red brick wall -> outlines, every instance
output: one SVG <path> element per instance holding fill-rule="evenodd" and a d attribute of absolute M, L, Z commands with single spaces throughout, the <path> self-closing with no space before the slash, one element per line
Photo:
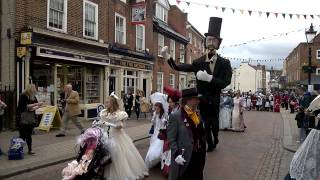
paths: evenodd
<path fill-rule="evenodd" d="M 182 12 L 177 6 L 174 5 L 170 7 L 170 11 L 168 13 L 168 24 L 177 32 L 182 35 L 186 37 L 186 27 L 187 17 L 187 13 Z"/>

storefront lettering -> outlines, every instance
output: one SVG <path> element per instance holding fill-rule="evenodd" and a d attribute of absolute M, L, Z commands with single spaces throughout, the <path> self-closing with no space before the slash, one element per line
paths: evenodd
<path fill-rule="evenodd" d="M 146 69 L 146 66 L 143 64 L 130 62 L 124 61 L 120 61 L 120 66 L 130 67 L 142 69 Z M 117 62 L 115 61 L 111 61 L 112 64 L 117 64 Z"/>

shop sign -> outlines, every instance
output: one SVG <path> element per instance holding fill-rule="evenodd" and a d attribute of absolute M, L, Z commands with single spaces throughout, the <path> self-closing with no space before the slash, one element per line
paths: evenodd
<path fill-rule="evenodd" d="M 28 45 L 32 44 L 32 32 L 23 32 L 21 33 L 20 44 L 23 45 Z"/>
<path fill-rule="evenodd" d="M 17 47 L 17 57 L 22 58 L 24 56 L 26 56 L 27 50 L 26 52 L 26 47 Z"/>
<path fill-rule="evenodd" d="M 50 131 L 51 128 L 59 128 L 61 124 L 61 119 L 60 114 L 57 108 L 58 107 L 52 106 L 48 106 L 46 107 L 45 107 L 39 127 L 37 127 L 37 129 L 46 131 Z"/>
<path fill-rule="evenodd" d="M 107 65 L 109 62 L 110 61 L 106 59 L 93 57 L 84 55 L 76 54 L 69 52 L 67 52 L 45 48 L 40 47 L 38 50 L 37 54 L 38 56 L 49 57 L 53 58 L 64 59 L 74 61 L 91 63 L 96 64 Z"/>
<path fill-rule="evenodd" d="M 144 2 L 139 2 L 141 3 L 137 3 L 132 6 L 132 24 L 145 24 L 146 16 L 146 7 Z"/>
<path fill-rule="evenodd" d="M 139 63 L 134 62 L 124 61 L 113 59 L 111 61 L 110 59 L 110 64 L 126 67 L 135 68 L 139 69 L 152 70 L 152 65 L 145 64 Z"/>

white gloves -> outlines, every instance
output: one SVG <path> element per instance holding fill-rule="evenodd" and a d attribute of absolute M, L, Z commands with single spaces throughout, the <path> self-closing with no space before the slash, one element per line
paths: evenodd
<path fill-rule="evenodd" d="M 117 125 L 112 123 L 106 122 L 103 123 L 107 126 L 108 126 L 116 128 L 117 126 Z"/>
<path fill-rule="evenodd" d="M 166 60 L 170 59 L 171 56 L 170 55 L 168 52 L 168 46 L 164 46 L 161 50 L 161 56 L 165 58 Z"/>
<path fill-rule="evenodd" d="M 211 82 L 211 81 L 213 77 L 213 76 L 209 74 L 205 71 L 206 70 L 202 71 L 201 70 L 197 72 L 196 76 L 198 80 L 204 81 Z"/>
<path fill-rule="evenodd" d="M 179 155 L 175 158 L 175 162 L 180 165 L 185 165 L 183 164 L 187 161 L 181 156 L 183 155 Z"/>

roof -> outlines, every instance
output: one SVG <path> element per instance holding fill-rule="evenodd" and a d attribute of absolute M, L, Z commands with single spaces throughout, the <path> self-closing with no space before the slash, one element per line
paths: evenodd
<path fill-rule="evenodd" d="M 196 33 L 200 36 L 201 36 L 202 39 L 205 39 L 205 36 L 198 31 L 189 21 L 187 23 L 191 26 L 191 30 L 195 31 L 195 33 Z"/>
<path fill-rule="evenodd" d="M 168 35 L 168 36 L 173 38 L 176 39 L 176 40 L 186 44 L 189 43 L 189 40 L 184 36 L 180 34 L 170 27 L 169 28 L 168 24 L 159 19 L 155 17 L 153 17 L 153 24 L 156 30 L 161 33 Z"/>

